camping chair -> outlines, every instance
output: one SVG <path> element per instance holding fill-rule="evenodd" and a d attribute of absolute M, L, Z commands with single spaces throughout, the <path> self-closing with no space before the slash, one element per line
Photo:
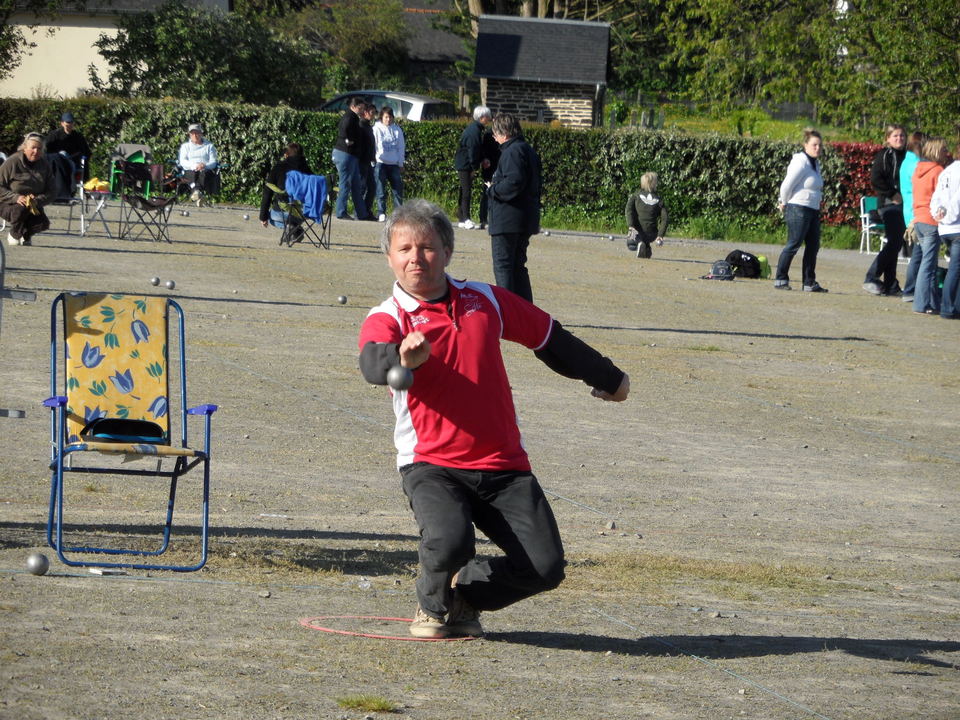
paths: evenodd
<path fill-rule="evenodd" d="M 155 164 L 150 165 L 122 160 L 118 162 L 121 172 L 117 180 L 117 192 L 120 198 L 119 238 L 139 239 L 144 236 L 149 236 L 155 241 L 172 242 L 168 228 L 170 216 L 176 200 L 175 196 L 166 197 L 150 193 L 151 189 L 160 188 L 163 183 L 163 167 Z"/>
<path fill-rule="evenodd" d="M 46 539 L 65 565 L 111 568 L 165 569 L 179 571 L 197 571 L 206 563 L 208 548 L 211 417 L 217 405 L 201 405 L 187 410 L 183 311 L 171 298 L 95 293 L 62 293 L 55 298 L 51 312 L 51 395 L 43 404 L 51 408 L 51 486 Z M 107 536 L 103 529 L 84 527 L 88 544 L 66 544 L 65 529 L 81 534 L 64 524 L 64 506 L 69 496 L 72 506 L 101 502 L 76 491 L 66 492 L 65 479 L 74 473 L 111 477 L 127 508 L 142 501 L 137 489 L 152 490 L 158 521 L 165 505 L 165 524 L 149 533 L 150 539 L 132 537 L 145 534 L 142 527 L 131 525 L 121 538 Z M 178 479 L 198 466 L 202 466 L 199 555 L 197 562 L 171 563 L 145 562 L 170 548 Z M 170 396 L 168 321 L 171 307 L 176 313 L 179 384 Z M 202 451 L 188 446 L 187 415 L 204 416 L 204 445 Z M 156 490 L 154 479 L 169 479 L 169 493 Z M 109 562 L 90 555 L 127 556 L 122 562 Z M 147 478 L 141 486 L 123 478 Z M 118 532 L 111 522 L 110 533 Z"/>
<path fill-rule="evenodd" d="M 875 220 L 870 216 L 878 210 L 878 197 L 864 196 L 860 200 L 860 224 L 861 228 L 860 237 L 860 253 L 874 254 L 871 250 L 871 236 L 874 235 L 878 236 L 879 242 L 878 251 L 886 241 L 884 226 L 881 222 Z"/>
<path fill-rule="evenodd" d="M 287 173 L 285 190 L 271 183 L 265 183 L 273 193 L 273 210 L 271 224 L 282 228 L 279 245 L 291 247 L 305 238 L 317 247 L 329 249 L 330 245 L 334 202 L 325 177 L 321 175 L 309 175 L 292 170 Z M 274 219 L 277 212 L 282 219 L 282 224 Z"/>

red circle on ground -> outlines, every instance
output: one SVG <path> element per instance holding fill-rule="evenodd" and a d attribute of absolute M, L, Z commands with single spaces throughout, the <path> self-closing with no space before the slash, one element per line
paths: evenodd
<path fill-rule="evenodd" d="M 407 635 L 403 636 L 378 634 L 344 630 L 320 625 L 318 621 L 345 619 L 358 620 L 373 620 L 411 624 L 412 619 L 403 618 L 357 615 L 329 615 L 300 619 L 300 624 L 309 629 L 335 634 L 376 639 L 401 641 L 424 642 L 465 641 L 476 639 L 470 636 L 463 636 L 444 638 L 418 638 Z"/>

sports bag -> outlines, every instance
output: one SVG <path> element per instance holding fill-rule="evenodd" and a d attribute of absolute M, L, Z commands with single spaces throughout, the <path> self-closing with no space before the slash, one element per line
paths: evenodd
<path fill-rule="evenodd" d="M 739 249 L 731 251 L 727 256 L 726 261 L 732 266 L 734 275 L 745 278 L 761 278 L 761 264 L 757 256 Z"/>

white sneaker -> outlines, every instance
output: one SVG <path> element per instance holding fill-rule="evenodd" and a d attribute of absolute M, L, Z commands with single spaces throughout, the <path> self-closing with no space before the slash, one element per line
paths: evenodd
<path fill-rule="evenodd" d="M 465 229 L 473 229 L 477 228 L 477 225 L 469 218 L 462 223 L 462 227 Z"/>
<path fill-rule="evenodd" d="M 198 189 L 194 189 L 190 196 L 190 200 L 195 203 L 199 201 L 201 197 L 201 191 Z"/>
<path fill-rule="evenodd" d="M 8 233 L 7 241 L 9 245 L 14 246 L 19 246 L 20 244 L 20 240 L 13 237 L 11 233 Z"/>
<path fill-rule="evenodd" d="M 382 214 L 379 214 L 378 219 L 379 222 L 385 222 L 386 220 L 386 216 L 384 213 L 380 213 Z"/>

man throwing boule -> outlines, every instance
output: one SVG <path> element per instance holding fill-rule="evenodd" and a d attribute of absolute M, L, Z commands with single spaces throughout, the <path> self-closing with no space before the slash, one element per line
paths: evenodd
<path fill-rule="evenodd" d="M 420 529 L 418 607 L 409 632 L 420 639 L 482 635 L 479 611 L 496 610 L 556 586 L 564 579 L 564 554 L 555 519 L 522 446 L 513 399 L 500 348 L 500 338 L 525 345 L 555 372 L 587 382 L 596 398 L 622 402 L 629 394 L 629 377 L 605 357 L 566 331 L 543 310 L 505 289 L 480 282 L 454 280 L 445 273 L 454 251 L 454 230 L 442 209 L 419 198 L 402 204 L 386 222 L 380 241 L 396 280 L 391 297 L 370 311 L 359 332 L 360 368 L 366 381 L 385 386 L 389 370 L 398 364 L 414 371 L 410 389 L 392 391 L 396 423 L 394 436 L 402 485 Z M 498 557 L 476 558 L 474 527 L 504 551 Z"/>

